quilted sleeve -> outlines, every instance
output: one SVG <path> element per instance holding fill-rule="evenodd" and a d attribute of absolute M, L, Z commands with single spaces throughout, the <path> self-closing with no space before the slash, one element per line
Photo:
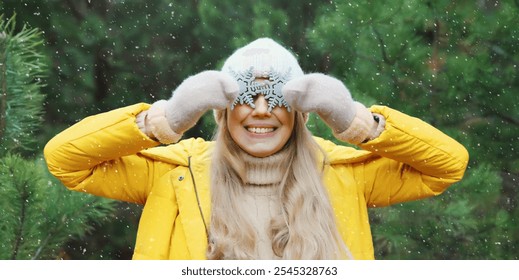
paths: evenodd
<path fill-rule="evenodd" d="M 362 169 L 365 187 L 365 195 L 369 207 L 383 206 L 438 195 L 444 191 L 452 184 L 462 179 L 468 163 L 469 157 L 467 150 L 457 141 L 430 125 L 418 119 L 384 106 L 373 106 L 370 111 L 383 115 L 386 119 L 385 129 L 379 137 L 359 146 L 380 156 L 369 160 L 362 164 Z"/>
<path fill-rule="evenodd" d="M 160 164 L 136 153 L 142 150 L 159 144 L 148 137 L 139 130 L 135 122 L 135 116 L 140 112 L 149 108 L 148 104 L 142 103 L 88 117 L 60 133 L 48 142 L 44 149 L 44 155 L 50 172 L 56 177 L 67 187 L 73 190 L 87 192 L 92 194 L 115 199 L 139 203 L 144 203 L 155 176 L 164 168 Z"/>

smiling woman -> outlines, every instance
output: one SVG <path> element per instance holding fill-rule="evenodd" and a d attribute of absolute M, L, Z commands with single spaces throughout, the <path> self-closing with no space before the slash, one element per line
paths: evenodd
<path fill-rule="evenodd" d="M 267 100 L 262 94 L 255 99 L 254 103 L 255 107 L 253 108 L 247 105 L 238 105 L 232 110 L 227 111 L 227 124 L 231 137 L 241 149 L 253 156 L 258 157 L 264 157 L 269 156 L 279 151 L 287 142 L 293 130 L 295 117 L 295 111 L 288 112 L 286 108 L 278 107 L 269 112 Z"/>
<path fill-rule="evenodd" d="M 133 259 L 374 259 L 374 253 L 367 209 L 438 195 L 463 177 L 468 161 L 467 150 L 457 142 L 425 122 L 384 106 L 373 106 L 369 109 L 354 100 L 348 90 L 340 80 L 321 73 L 304 74 L 295 57 L 281 45 L 268 38 L 260 38 L 235 51 L 226 61 L 221 70 L 207 70 L 187 78 L 178 86 L 169 100 L 160 100 L 150 105 L 141 103 L 86 118 L 53 138 L 45 147 L 45 157 L 50 171 L 70 189 L 121 200 L 144 204 Z M 218 127 L 214 142 L 191 138 L 179 141 L 207 110 L 213 110 Z M 312 135 L 306 126 L 307 115 L 315 112 L 332 130 L 338 140 L 357 145 L 360 149 L 338 145 Z"/>

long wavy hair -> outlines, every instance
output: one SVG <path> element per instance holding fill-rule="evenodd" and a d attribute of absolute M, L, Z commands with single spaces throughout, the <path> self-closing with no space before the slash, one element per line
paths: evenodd
<path fill-rule="evenodd" d="M 272 249 L 276 256 L 282 259 L 349 259 L 351 255 L 338 232 L 333 211 L 325 188 L 322 181 L 322 171 L 325 165 L 319 166 L 319 152 L 324 153 L 316 142 L 306 127 L 303 114 L 296 112 L 294 130 L 284 149 L 288 149 L 289 164 L 285 171 L 280 184 L 279 192 L 282 208 L 282 214 L 272 219 L 269 230 L 272 242 Z M 215 136 L 216 144 L 213 157 L 211 176 L 211 220 L 209 228 L 209 244 L 207 252 L 207 259 L 257 259 L 256 244 L 256 233 L 250 221 L 243 215 L 242 204 L 237 201 L 242 191 L 244 174 L 248 171 L 244 167 L 241 148 L 233 141 L 226 125 L 227 114 L 222 110 L 217 118 L 218 124 L 218 130 Z"/>

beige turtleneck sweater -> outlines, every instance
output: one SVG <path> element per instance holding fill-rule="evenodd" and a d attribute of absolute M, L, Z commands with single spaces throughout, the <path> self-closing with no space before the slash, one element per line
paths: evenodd
<path fill-rule="evenodd" d="M 255 228 L 257 236 L 256 245 L 257 254 L 256 259 L 280 259 L 274 253 L 272 249 L 272 243 L 270 233 L 270 226 L 272 218 L 276 216 L 282 215 L 282 207 L 280 199 L 279 189 L 283 174 L 288 164 L 287 157 L 287 151 L 284 150 L 271 156 L 263 158 L 256 158 L 244 153 L 245 160 L 246 176 L 242 196 L 237 200 L 242 202 L 241 208 L 244 214 Z"/>

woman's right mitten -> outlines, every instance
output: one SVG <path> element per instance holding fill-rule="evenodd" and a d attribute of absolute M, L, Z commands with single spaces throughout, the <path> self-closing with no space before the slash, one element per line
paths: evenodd
<path fill-rule="evenodd" d="M 159 141 L 166 144 L 173 143 L 179 140 L 183 133 L 196 124 L 196 123 L 205 112 L 211 109 L 223 110 L 235 100 L 239 92 L 239 84 L 229 75 L 219 71 L 210 70 L 201 72 L 186 79 L 175 89 L 170 99 L 166 101 L 162 100 L 154 103 L 148 112 L 145 120 L 147 134 L 152 134 Z"/>

